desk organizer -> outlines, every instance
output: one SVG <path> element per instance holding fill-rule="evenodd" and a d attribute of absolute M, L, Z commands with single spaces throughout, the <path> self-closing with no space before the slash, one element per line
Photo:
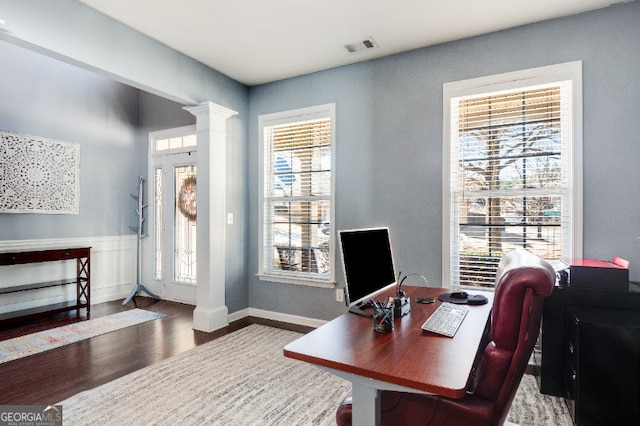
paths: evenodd
<path fill-rule="evenodd" d="M 373 316 L 373 328 L 375 332 L 384 333 L 393 331 L 394 327 L 394 306 L 389 306 L 391 307 L 378 308 Z"/>

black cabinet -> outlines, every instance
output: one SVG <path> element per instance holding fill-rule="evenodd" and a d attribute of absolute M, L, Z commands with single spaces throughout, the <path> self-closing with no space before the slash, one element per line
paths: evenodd
<path fill-rule="evenodd" d="M 575 422 L 578 426 L 595 425 L 637 425 L 640 417 L 640 311 L 579 306 L 572 306 L 567 310 L 566 321 L 567 338 L 565 343 L 564 360 L 564 383 L 567 401 Z"/>
<path fill-rule="evenodd" d="M 540 343 L 534 352 L 534 360 L 541 393 L 562 397 L 566 397 L 565 378 L 565 351 L 568 334 L 566 323 L 567 312 L 574 307 L 589 307 L 618 310 L 640 311 L 640 293 L 632 291 L 628 292 L 617 292 L 593 289 L 579 289 L 556 287 L 551 296 L 545 299 L 544 305 Z M 640 386 L 640 382 L 636 385 Z"/>

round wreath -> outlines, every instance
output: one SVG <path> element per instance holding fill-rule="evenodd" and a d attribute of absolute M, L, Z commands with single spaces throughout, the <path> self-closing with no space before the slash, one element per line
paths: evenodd
<path fill-rule="evenodd" d="M 196 220 L 197 212 L 196 183 L 196 176 L 193 175 L 186 178 L 183 182 L 180 189 L 178 203 L 180 212 L 190 220 Z"/>

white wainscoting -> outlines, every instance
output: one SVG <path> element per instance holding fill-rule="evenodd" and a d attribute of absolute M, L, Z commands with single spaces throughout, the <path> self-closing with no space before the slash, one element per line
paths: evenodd
<path fill-rule="evenodd" d="M 136 246 L 138 238 L 134 235 L 61 239 L 0 241 L 0 252 L 16 252 L 81 247 L 91 247 L 91 305 L 114 300 L 124 300 L 132 290 L 137 278 L 136 264 L 137 260 Z M 43 281 L 51 281 L 75 276 L 76 261 L 38 263 L 10 266 L 0 266 L 0 288 Z M 75 285 L 6 294 L 0 295 L 0 313 L 10 312 L 75 299 Z M 327 321 L 252 308 L 246 308 L 228 315 L 229 322 L 250 316 L 315 327 L 321 326 Z M 162 290 L 149 286 L 151 290 L 162 296 Z"/>
<path fill-rule="evenodd" d="M 0 252 L 30 251 L 80 247 L 91 247 L 91 305 L 127 297 L 135 284 L 137 255 L 136 251 L 137 237 L 133 235 L 63 239 L 0 241 Z M 0 266 L 0 287 L 8 287 L 21 284 L 55 280 L 75 276 L 75 261 L 66 261 L 8 266 Z M 75 299 L 75 285 L 22 292 L 5 294 L 0 297 L 0 313 L 9 312 Z"/>

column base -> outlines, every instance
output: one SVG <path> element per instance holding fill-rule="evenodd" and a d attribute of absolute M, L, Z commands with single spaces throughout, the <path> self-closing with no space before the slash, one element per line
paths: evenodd
<path fill-rule="evenodd" d="M 193 321 L 192 328 L 199 331 L 212 332 L 228 325 L 228 308 L 224 306 L 208 309 L 196 307 L 193 314 Z"/>

